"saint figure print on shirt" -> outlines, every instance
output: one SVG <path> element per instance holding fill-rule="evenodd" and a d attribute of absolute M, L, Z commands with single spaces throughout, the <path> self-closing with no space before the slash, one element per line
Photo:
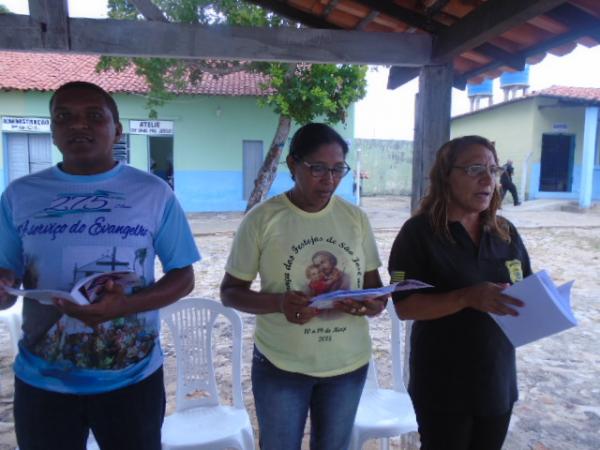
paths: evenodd
<path fill-rule="evenodd" d="M 311 297 L 336 290 L 347 289 L 351 288 L 350 277 L 346 273 L 337 267 L 338 261 L 335 255 L 328 251 L 318 251 L 311 256 L 312 264 L 307 267 L 305 273 L 308 280 L 306 291 Z"/>

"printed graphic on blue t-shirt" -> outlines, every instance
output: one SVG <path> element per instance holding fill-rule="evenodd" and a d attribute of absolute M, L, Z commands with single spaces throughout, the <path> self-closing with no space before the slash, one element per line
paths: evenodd
<path fill-rule="evenodd" d="M 79 320 L 63 315 L 47 330 L 47 315 L 35 315 L 30 318 L 25 344 L 32 353 L 48 361 L 68 361 L 76 367 L 113 370 L 121 369 L 137 362 L 146 357 L 152 349 L 158 333 L 154 323 L 148 324 L 144 314 L 138 314 L 103 323 L 94 329 L 88 327 Z M 72 285 L 80 279 L 92 275 L 109 271 L 135 271 L 143 282 L 139 286 L 147 285 L 147 276 L 145 266 L 148 250 L 143 248 L 88 246 L 70 246 L 63 249 L 62 272 L 72 274 Z M 27 262 L 25 273 L 29 282 L 33 282 L 33 274 L 40 273 L 34 261 L 25 254 Z"/>
<path fill-rule="evenodd" d="M 126 166 L 118 165 L 109 172 L 95 176 L 68 176 L 55 167 L 24 178 L 10 185 L 3 195 L 0 219 L 18 239 L 11 241 L 0 239 L 0 267 L 10 268 L 22 277 L 24 287 L 28 289 L 54 289 L 69 291 L 78 280 L 91 275 L 113 271 L 134 271 L 141 280 L 138 290 L 154 282 L 154 262 L 157 255 L 166 269 L 188 266 L 199 258 L 186 218 L 168 186 L 152 176 Z M 92 328 L 78 320 L 60 313 L 56 308 L 25 299 L 22 347 L 23 354 L 14 365 L 17 376 L 35 386 L 57 391 L 82 393 L 114 389 L 124 383 L 103 371 L 127 371 L 132 379 L 148 376 L 160 363 L 158 311 L 150 311 L 116 319 Z M 94 370 L 100 371 L 96 385 L 88 383 Z M 136 366 L 145 373 L 129 373 Z M 82 381 L 77 379 L 77 370 L 81 370 Z M 154 362 L 148 366 L 146 359 Z"/>

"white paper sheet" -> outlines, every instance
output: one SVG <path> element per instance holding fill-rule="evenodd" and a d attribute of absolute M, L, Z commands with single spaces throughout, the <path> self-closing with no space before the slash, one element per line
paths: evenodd
<path fill-rule="evenodd" d="M 560 332 L 577 325 L 577 321 L 571 309 L 570 302 L 570 293 L 574 280 L 557 287 L 546 271 L 542 270 L 507 288 L 502 293 L 523 301 L 525 306 L 517 309 L 520 315 L 515 317 L 508 315 L 502 316 L 490 314 L 507 336 L 513 345 L 517 347 Z"/>

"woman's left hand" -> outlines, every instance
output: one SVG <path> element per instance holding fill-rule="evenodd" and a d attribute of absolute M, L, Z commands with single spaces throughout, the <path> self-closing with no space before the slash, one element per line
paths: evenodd
<path fill-rule="evenodd" d="M 385 309 L 387 302 L 387 296 L 383 296 L 367 300 L 361 301 L 357 301 L 349 298 L 337 301 L 334 305 L 334 309 L 340 310 L 352 315 L 361 316 L 375 316 L 381 313 Z"/>

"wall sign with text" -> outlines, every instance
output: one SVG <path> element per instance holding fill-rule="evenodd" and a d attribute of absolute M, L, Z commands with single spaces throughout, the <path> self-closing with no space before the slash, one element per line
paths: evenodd
<path fill-rule="evenodd" d="M 173 121 L 153 120 L 129 120 L 129 134 L 136 134 L 157 136 L 161 135 L 164 136 L 169 136 L 174 134 L 174 125 Z"/>
<path fill-rule="evenodd" d="M 556 131 L 568 131 L 568 125 L 565 123 L 553 123 L 553 130 Z"/>
<path fill-rule="evenodd" d="M 2 116 L 2 131 L 21 133 L 50 133 L 50 118 L 26 117 L 18 117 Z"/>

